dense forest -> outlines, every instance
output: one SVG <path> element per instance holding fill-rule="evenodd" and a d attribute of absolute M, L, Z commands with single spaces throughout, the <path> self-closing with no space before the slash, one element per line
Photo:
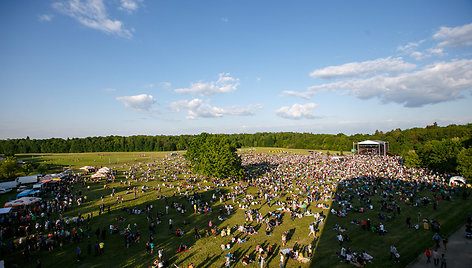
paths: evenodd
<path fill-rule="evenodd" d="M 470 161 L 472 137 L 472 124 L 460 125 L 450 125 L 442 128 L 435 123 L 424 128 L 415 128 L 403 130 L 397 129 L 387 132 L 377 131 L 373 134 L 357 134 L 349 136 L 341 133 L 336 135 L 328 134 L 297 133 L 291 132 L 242 134 L 224 134 L 234 147 L 271 147 L 326 150 L 345 152 L 350 152 L 353 146 L 353 142 L 357 142 L 365 140 L 381 140 L 389 142 L 391 154 L 404 156 L 406 165 L 415 166 L 420 165 L 446 171 L 456 171 L 460 163 L 467 165 L 467 161 Z M 14 139 L 0 140 L 0 153 L 7 155 L 23 153 L 66 153 L 99 152 L 163 151 L 186 150 L 196 136 L 191 135 L 169 136 L 147 136 L 140 135 L 131 137 L 115 136 L 78 138 L 66 139 L 57 138 L 45 139 L 31 139 L 27 137 L 23 139 Z"/>

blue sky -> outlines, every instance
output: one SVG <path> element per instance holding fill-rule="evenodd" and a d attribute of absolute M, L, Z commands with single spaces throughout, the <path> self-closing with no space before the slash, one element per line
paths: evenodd
<path fill-rule="evenodd" d="M 0 3 L 0 138 L 22 138 L 79 137 L 117 135 L 169 135 L 210 133 L 245 133 L 289 131 L 319 133 L 373 133 L 376 129 L 384 131 L 400 128 L 423 127 L 436 122 L 440 125 L 472 123 L 472 1 L 294 1 L 216 0 L 212 1 L 88 0 L 26 1 L 6 0 Z"/>

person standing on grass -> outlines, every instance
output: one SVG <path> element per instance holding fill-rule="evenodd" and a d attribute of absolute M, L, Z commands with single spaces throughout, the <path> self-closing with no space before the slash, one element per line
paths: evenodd
<path fill-rule="evenodd" d="M 284 256 L 284 255 L 281 251 L 280 253 L 280 268 L 284 268 L 284 261 L 285 263 Z"/>
<path fill-rule="evenodd" d="M 78 245 L 76 251 L 77 260 L 79 263 L 81 256 L 81 249 Z"/>
<path fill-rule="evenodd" d="M 169 230 L 172 230 L 173 226 L 171 225 L 173 225 L 173 221 L 170 217 L 169 219 Z"/>
<path fill-rule="evenodd" d="M 440 246 L 440 241 L 441 237 L 437 232 L 433 235 L 432 240 L 434 240 L 436 244 L 436 248 L 439 248 Z"/>
<path fill-rule="evenodd" d="M 104 242 L 103 241 L 99 243 L 99 250 L 100 254 L 103 254 L 104 252 Z"/>
<path fill-rule="evenodd" d="M 285 246 L 286 244 L 287 236 L 287 232 L 284 232 L 282 235 L 282 246 Z"/>
<path fill-rule="evenodd" d="M 313 234 L 314 237 L 315 235 L 315 229 L 314 231 L 315 228 L 313 223 L 312 222 L 309 226 L 309 230 L 310 230 L 309 236 Z"/>
<path fill-rule="evenodd" d="M 432 254 L 430 249 L 428 247 L 425 252 L 425 254 L 427 258 L 427 263 L 430 263 L 431 254 Z"/>
<path fill-rule="evenodd" d="M 390 260 L 394 259 L 395 260 L 396 256 L 395 258 L 395 254 L 397 253 L 397 251 L 396 247 L 392 244 L 391 243 L 390 250 Z"/>

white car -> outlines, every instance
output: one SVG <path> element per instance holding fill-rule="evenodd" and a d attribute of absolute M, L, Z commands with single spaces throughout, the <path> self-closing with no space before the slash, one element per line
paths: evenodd
<path fill-rule="evenodd" d="M 12 189 L 10 188 L 2 188 L 4 189 L 0 189 L 0 194 L 4 194 L 12 191 Z"/>
<path fill-rule="evenodd" d="M 17 192 L 21 192 L 28 189 L 28 187 L 26 186 L 19 186 L 17 190 Z"/>

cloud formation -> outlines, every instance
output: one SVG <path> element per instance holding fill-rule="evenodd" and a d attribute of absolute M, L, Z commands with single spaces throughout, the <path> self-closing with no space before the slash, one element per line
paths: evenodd
<path fill-rule="evenodd" d="M 152 95 L 144 94 L 139 94 L 141 95 L 129 96 L 125 96 L 117 97 L 116 100 L 120 101 L 124 104 L 125 108 L 135 111 L 140 112 L 151 112 L 152 110 L 152 106 L 156 101 L 153 97 Z"/>
<path fill-rule="evenodd" d="M 401 57 L 394 58 L 390 57 L 385 58 L 381 58 L 374 60 L 359 62 L 352 62 L 337 66 L 330 66 L 320 69 L 314 70 L 310 75 L 311 77 L 316 78 L 323 78 L 327 79 L 336 78 L 341 78 L 361 76 L 368 76 L 376 74 L 385 73 L 397 73 L 407 71 L 415 68 L 417 66 L 410 63 L 404 62 Z"/>
<path fill-rule="evenodd" d="M 410 42 L 406 45 L 400 46 L 398 46 L 397 50 L 403 52 L 410 53 L 422 44 L 425 40 L 421 40 L 417 42 Z"/>
<path fill-rule="evenodd" d="M 433 39 L 440 40 L 439 47 L 465 47 L 472 46 L 472 23 L 461 26 L 455 27 L 442 27 L 433 35 Z"/>
<path fill-rule="evenodd" d="M 276 111 L 276 115 L 283 118 L 295 120 L 304 119 L 311 119 L 322 118 L 318 116 L 315 116 L 312 112 L 317 106 L 317 104 L 313 103 L 307 103 L 305 104 L 294 104 L 290 107 L 288 106 L 284 106 L 277 110 Z"/>
<path fill-rule="evenodd" d="M 215 107 L 203 102 L 201 99 L 196 98 L 191 100 L 181 100 L 171 103 L 171 108 L 176 112 L 183 110 L 187 110 L 188 114 L 185 119 L 209 118 L 222 117 L 226 115 L 243 116 L 249 116 L 254 115 L 255 111 L 263 107 L 260 105 L 249 106 L 245 108 L 238 106 L 234 106 L 226 108 Z"/>
<path fill-rule="evenodd" d="M 132 34 L 130 30 L 126 29 L 121 21 L 117 20 L 111 19 L 107 13 L 106 8 L 102 0 L 70 0 L 66 1 L 53 3 L 53 8 L 62 13 L 73 18 L 85 26 L 94 29 L 110 34 L 126 38 L 131 38 Z"/>
<path fill-rule="evenodd" d="M 397 103 L 407 107 L 419 107 L 429 104 L 434 104 L 463 98 L 466 93 L 471 93 L 472 85 L 472 59 L 441 61 L 420 67 L 414 64 L 405 61 L 400 57 L 387 57 L 368 61 L 347 63 L 339 66 L 331 66 L 313 71 L 310 76 L 316 78 L 339 78 L 338 81 L 310 86 L 305 92 L 289 91 L 283 91 L 285 95 L 294 96 L 307 99 L 320 92 L 333 92 L 341 94 L 349 94 L 361 99 L 377 98 L 386 103 Z M 468 47 L 472 45 L 472 24 L 454 27 L 442 27 L 432 36 L 436 44 L 420 51 L 416 50 L 425 40 L 411 42 L 406 45 L 397 47 L 397 51 L 403 54 L 408 54 L 414 59 L 419 60 L 436 57 L 442 57 L 447 55 L 446 47 Z"/>
<path fill-rule="evenodd" d="M 205 82 L 200 81 L 193 83 L 191 83 L 190 87 L 186 88 L 181 88 L 175 89 L 175 93 L 188 94 L 196 94 L 202 96 L 207 96 L 222 93 L 227 93 L 236 91 L 239 85 L 239 79 L 231 77 L 229 73 L 220 73 L 217 81 Z"/>
<path fill-rule="evenodd" d="M 39 21 L 48 22 L 52 20 L 53 16 L 49 14 L 42 14 L 38 16 Z"/>
<path fill-rule="evenodd" d="M 448 62 L 440 62 L 427 66 L 420 70 L 414 72 L 404 73 L 394 76 L 380 75 L 365 79 L 354 79 L 312 86 L 304 93 L 299 93 L 307 96 L 311 96 L 321 91 L 329 91 L 350 94 L 362 99 L 366 99 L 377 97 L 386 103 L 392 102 L 401 104 L 407 107 L 419 107 L 427 104 L 431 104 L 458 99 L 463 97 L 463 92 L 468 91 L 472 88 L 472 60 L 465 59 Z M 288 92 L 287 95 L 296 95 Z"/>
<path fill-rule="evenodd" d="M 135 11 L 139 8 L 139 3 L 143 1 L 141 0 L 120 0 L 120 5 L 119 9 L 123 10 L 129 13 L 131 13 Z"/>

